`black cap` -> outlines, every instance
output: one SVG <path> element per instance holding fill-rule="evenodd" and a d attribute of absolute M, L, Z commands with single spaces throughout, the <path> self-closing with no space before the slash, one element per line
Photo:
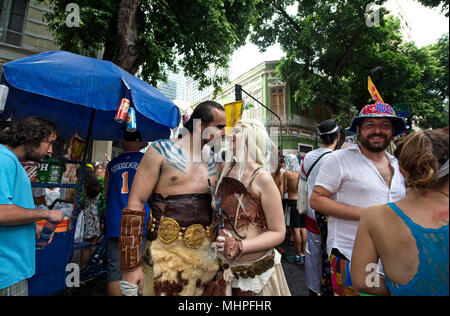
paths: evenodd
<path fill-rule="evenodd" d="M 339 133 L 341 128 L 337 125 L 335 121 L 331 119 L 329 119 L 321 122 L 318 127 L 319 133 L 319 135 L 327 135 L 332 134 Z"/>
<path fill-rule="evenodd" d="M 132 141 L 141 142 L 142 140 L 142 136 L 140 132 L 139 131 L 136 131 L 132 132 L 125 132 L 124 135 L 124 141 Z"/>

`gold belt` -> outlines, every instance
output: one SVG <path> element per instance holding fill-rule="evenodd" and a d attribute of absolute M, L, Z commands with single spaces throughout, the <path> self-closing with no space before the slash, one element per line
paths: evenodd
<path fill-rule="evenodd" d="M 207 237 L 211 240 L 214 240 L 215 232 L 213 224 L 206 227 L 200 224 L 193 224 L 186 228 L 180 226 L 176 220 L 172 218 L 163 218 L 160 223 L 158 231 L 158 237 L 162 242 L 166 243 L 170 243 L 177 239 L 179 240 L 183 240 L 186 247 L 195 249 L 199 248 Z M 151 231 L 155 230 L 154 229 L 154 225 L 152 225 Z"/>
<path fill-rule="evenodd" d="M 272 250 L 272 254 L 261 259 L 255 262 L 249 266 L 239 266 L 231 267 L 231 271 L 236 278 L 240 277 L 244 279 L 253 278 L 257 275 L 261 275 L 262 274 L 274 266 L 274 253 Z M 227 263 L 223 263 L 219 258 L 219 263 L 221 267 L 225 270 L 231 266 Z"/>

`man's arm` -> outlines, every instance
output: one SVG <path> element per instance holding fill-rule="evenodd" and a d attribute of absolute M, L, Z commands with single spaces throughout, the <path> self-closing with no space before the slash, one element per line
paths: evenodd
<path fill-rule="evenodd" d="M 107 200 L 107 193 L 109 178 L 109 172 L 107 166 L 106 168 L 104 180 L 104 192 L 105 200 Z"/>
<path fill-rule="evenodd" d="M 349 205 L 337 202 L 330 198 L 332 193 L 320 186 L 315 186 L 311 195 L 310 200 L 310 204 L 311 208 L 327 215 L 342 219 L 349 220 L 359 220 L 363 209 L 362 207 L 351 206 Z"/>
<path fill-rule="evenodd" d="M 0 204 L 0 225 L 7 226 L 17 226 L 31 223 L 36 222 L 41 220 L 45 220 L 57 222 L 61 222 L 62 219 L 59 217 L 59 211 L 56 215 L 54 211 L 44 210 L 26 209 L 21 207 L 14 204 Z"/>
<path fill-rule="evenodd" d="M 282 186 L 281 197 L 283 200 L 284 194 L 288 192 L 288 187 L 287 182 L 288 184 L 288 179 L 287 175 L 288 171 L 285 171 L 282 176 L 283 180 L 282 181 Z"/>
<path fill-rule="evenodd" d="M 122 280 L 132 284 L 138 285 L 138 292 L 142 294 L 143 284 L 143 275 L 141 267 L 142 262 L 140 249 L 142 241 L 142 230 L 145 219 L 145 213 L 144 206 L 159 180 L 163 160 L 163 156 L 159 154 L 153 146 L 150 146 L 140 163 L 133 181 L 128 200 L 127 208 L 122 211 L 122 215 L 119 241 L 120 257 L 120 268 L 122 271 Z"/>

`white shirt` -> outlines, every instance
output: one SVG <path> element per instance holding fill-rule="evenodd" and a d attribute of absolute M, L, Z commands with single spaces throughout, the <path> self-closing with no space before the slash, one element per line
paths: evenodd
<path fill-rule="evenodd" d="M 397 159 L 385 151 L 386 156 L 389 160 L 390 164 L 394 170 L 394 174 L 389 188 L 373 163 L 366 157 L 362 154 L 358 145 L 354 144 L 346 149 L 335 151 L 329 155 L 321 167 L 315 185 L 320 186 L 332 193 L 331 199 L 344 204 L 361 207 L 368 207 L 397 201 L 404 198 L 406 194 L 406 189 L 404 179 L 400 172 Z M 332 248 L 336 248 L 350 261 L 359 222 L 359 220 L 346 220 L 330 216 L 328 222 L 328 238 L 327 242 L 328 254 L 330 255 Z"/>
<path fill-rule="evenodd" d="M 327 152 L 332 152 L 332 150 L 327 148 L 319 148 L 312 151 L 306 154 L 306 155 L 302 161 L 301 173 L 300 173 L 302 177 L 306 179 L 306 175 L 302 170 L 309 173 L 307 184 L 308 194 L 308 199 L 307 204 L 306 215 L 314 221 L 316 221 L 315 212 L 313 209 L 311 209 L 309 200 L 315 185 L 315 182 L 319 172 L 321 166 L 330 155 L 330 154 L 324 155 L 316 164 L 312 170 L 311 169 L 312 166 L 320 156 Z"/>

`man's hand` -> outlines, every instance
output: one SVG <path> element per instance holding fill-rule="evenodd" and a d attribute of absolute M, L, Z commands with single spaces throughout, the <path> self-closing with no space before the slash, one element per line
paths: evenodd
<path fill-rule="evenodd" d="M 64 219 L 64 214 L 62 211 L 58 210 L 51 210 L 50 212 L 49 210 L 49 215 L 47 221 L 55 223 L 59 223 L 63 221 Z"/>
<path fill-rule="evenodd" d="M 138 285 L 138 294 L 140 295 L 142 294 L 143 286 L 143 273 L 141 267 L 140 267 L 132 271 L 130 271 L 122 272 L 122 280 L 127 282 L 131 284 L 135 284 Z"/>

